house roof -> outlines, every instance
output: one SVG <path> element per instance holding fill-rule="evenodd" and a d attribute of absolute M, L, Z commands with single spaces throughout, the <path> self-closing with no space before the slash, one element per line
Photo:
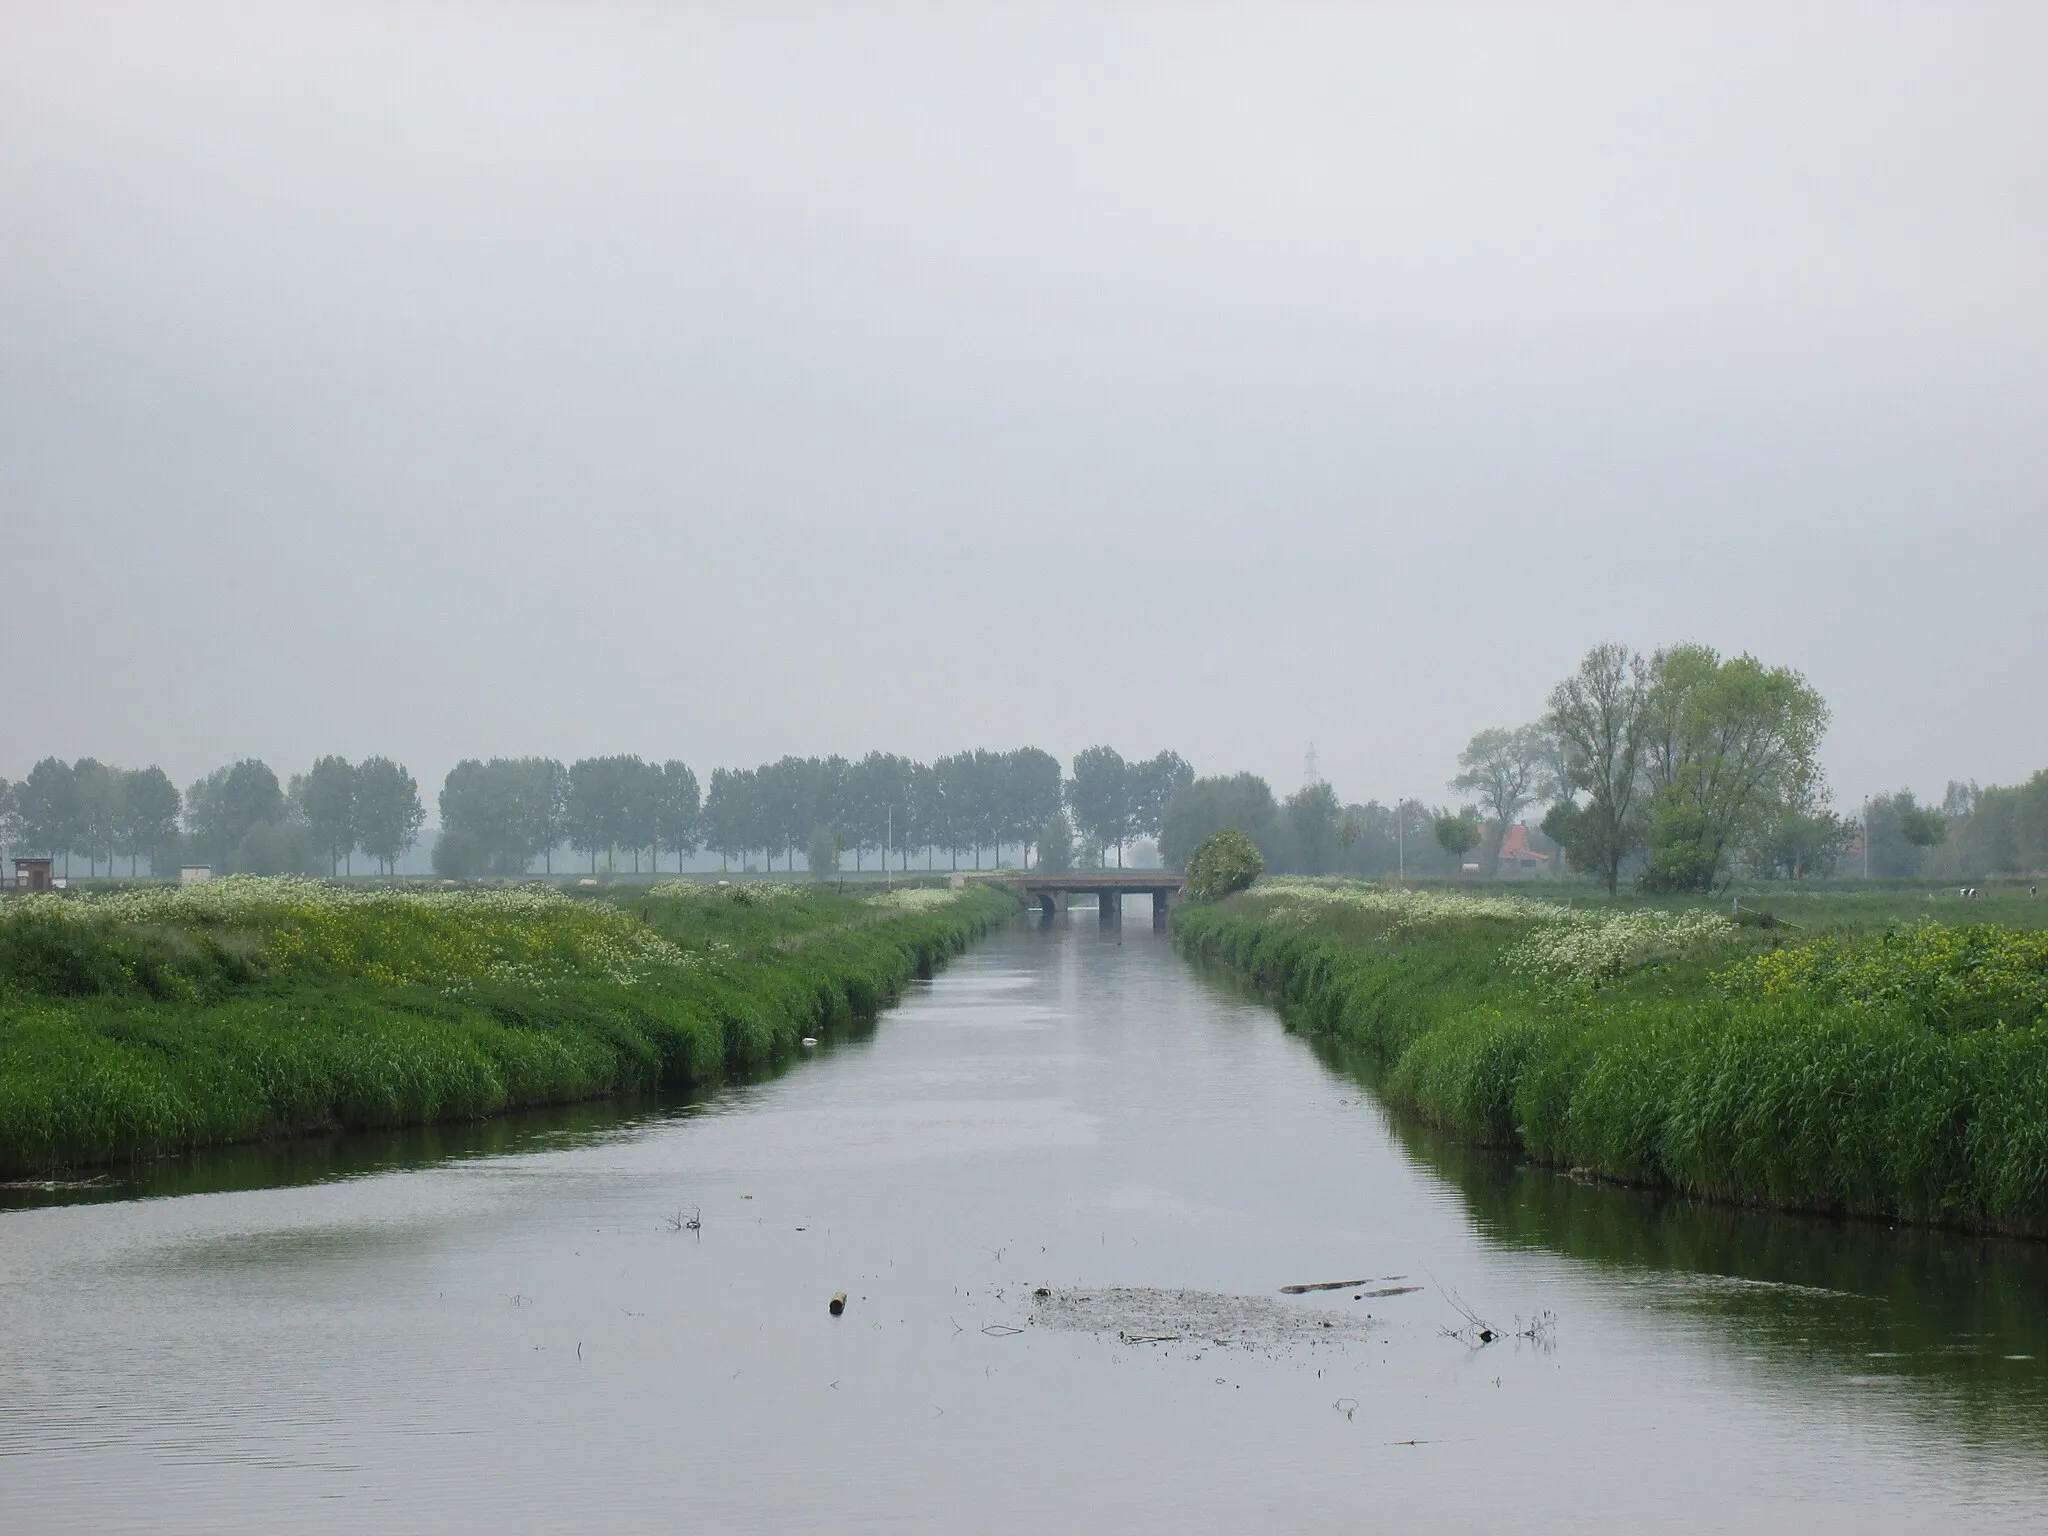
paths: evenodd
<path fill-rule="evenodd" d="M 1504 859 L 1547 861 L 1548 855 L 1539 853 L 1530 846 L 1527 825 L 1518 823 L 1509 828 L 1501 846 L 1500 857 Z"/>

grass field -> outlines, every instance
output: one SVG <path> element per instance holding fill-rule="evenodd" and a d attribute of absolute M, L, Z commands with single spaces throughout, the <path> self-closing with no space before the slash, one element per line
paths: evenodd
<path fill-rule="evenodd" d="M 1572 907 L 1523 895 L 1389 890 L 1357 883 L 1277 880 L 1212 907 L 1187 907 L 1175 916 L 1176 941 L 1190 954 L 1231 967 L 1277 998 L 1300 1027 L 1337 1036 L 1379 1064 L 1388 1098 L 1459 1136 L 1605 1176 L 1752 1203 L 2048 1234 L 2048 905 L 2018 889 L 1965 902 L 1947 892 L 1819 893 L 1772 901 L 1770 913 L 1574 900 Z"/>
<path fill-rule="evenodd" d="M 152 1157 L 202 1146 L 327 1130 L 408 1125 L 485 1116 L 516 1107 L 701 1084 L 785 1060 L 802 1041 L 873 1017 L 914 976 L 926 974 L 1015 908 L 1012 897 L 987 890 L 843 894 L 790 884 L 667 882 L 618 901 L 539 886 L 473 891 L 366 889 L 287 879 L 232 879 L 183 889 L 158 886 L 82 896 L 10 897 L 0 902 L 0 1172 L 34 1172 Z"/>

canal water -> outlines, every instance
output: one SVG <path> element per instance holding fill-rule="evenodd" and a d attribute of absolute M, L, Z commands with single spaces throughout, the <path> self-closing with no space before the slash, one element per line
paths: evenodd
<path fill-rule="evenodd" d="M 1354 1073 L 1223 982 L 1195 973 L 1141 922 L 1106 932 L 1087 914 L 995 934 L 859 1039 L 831 1042 L 781 1076 L 688 1104 L 564 1112 L 473 1128 L 201 1157 L 124 1186 L 11 1192 L 0 1216 L 0 1531 L 1078 1530 L 1131 1531 L 2041 1530 L 2048 1518 L 2048 1253 L 2038 1246 L 1715 1209 L 1591 1184 L 1434 1142 L 1387 1118 Z"/>

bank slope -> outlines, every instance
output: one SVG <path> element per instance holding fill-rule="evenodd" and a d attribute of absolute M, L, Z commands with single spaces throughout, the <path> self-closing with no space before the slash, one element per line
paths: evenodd
<path fill-rule="evenodd" d="M 523 1106 L 694 1085 L 771 1066 L 815 1036 L 865 1020 L 1016 907 L 1003 892 L 900 892 L 876 902 L 791 886 L 667 884 L 628 904 L 576 898 L 547 886 L 485 891 L 365 891 L 296 880 L 232 880 L 186 889 L 145 889 L 91 899 L 51 896 L 0 901 L 0 1172 L 39 1172 L 292 1134 L 475 1118 Z"/>
<path fill-rule="evenodd" d="M 1718 1199 L 2048 1235 L 2048 938 L 2037 932 L 1925 922 L 1796 942 L 1701 912 L 1573 911 L 1521 898 L 1480 899 L 1331 882 L 1278 881 L 1215 906 L 1188 906 L 1175 914 L 1175 940 L 1188 954 L 1232 968 L 1276 998 L 1300 1027 L 1340 1037 L 1378 1063 L 1389 1099 L 1466 1139 L 1517 1148 L 1534 1159 Z"/>

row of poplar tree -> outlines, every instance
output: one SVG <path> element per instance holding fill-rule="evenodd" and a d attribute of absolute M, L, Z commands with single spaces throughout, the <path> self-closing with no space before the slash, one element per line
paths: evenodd
<path fill-rule="evenodd" d="M 1172 751 L 1130 762 L 1109 746 L 1077 753 L 1068 772 L 1042 748 L 964 751 L 926 763 L 879 751 L 860 759 L 790 756 L 752 768 L 715 768 L 705 786 L 685 763 L 620 755 L 563 762 L 537 757 L 465 760 L 450 771 L 440 793 L 435 868 L 446 875 L 520 874 L 538 865 L 551 872 L 556 850 L 566 847 L 607 868 L 679 867 L 701 849 L 743 864 L 759 853 L 763 868 L 793 867 L 800 850 L 811 868 L 894 858 L 899 865 L 999 861 L 1005 849 L 1052 866 L 1122 855 L 1132 839 L 1158 836 L 1167 802 L 1195 776 L 1186 761 Z M 285 783 L 261 760 L 238 759 L 179 791 L 164 771 L 46 758 L 17 784 L 0 780 L 0 846 L 85 861 L 90 874 L 147 859 L 159 876 L 191 861 L 247 873 L 345 871 L 360 853 L 388 873 L 417 843 L 426 817 L 414 775 L 393 759 L 327 756 Z"/>
<path fill-rule="evenodd" d="M 383 756 L 354 763 L 328 756 L 284 785 L 261 760 L 245 759 L 221 766 L 180 792 L 162 768 L 122 769 L 87 757 L 70 764 L 52 756 L 38 762 L 20 782 L 0 781 L 0 844 L 27 853 L 86 860 L 88 874 L 115 873 L 118 860 L 126 860 L 132 875 L 146 858 L 157 875 L 174 873 L 183 862 L 262 873 L 312 871 L 322 863 L 336 872 L 360 853 L 388 872 L 417 842 L 425 818 L 416 780 L 404 766 Z"/>
<path fill-rule="evenodd" d="M 703 786 L 688 765 L 622 756 L 590 758 L 566 766 L 545 758 L 469 760 L 452 770 L 442 791 L 437 868 L 451 874 L 523 872 L 564 845 L 614 868 L 622 857 L 655 869 L 672 856 L 678 866 L 701 849 L 718 855 L 726 868 L 759 854 L 764 869 L 795 868 L 799 851 L 812 871 L 835 867 L 849 853 L 857 870 L 875 861 L 972 863 L 999 862 L 1005 849 L 1059 868 L 1077 855 L 1114 853 L 1119 865 L 1130 840 L 1158 834 L 1165 804 L 1194 770 L 1174 751 L 1129 763 L 1112 747 L 1096 745 L 1074 756 L 1069 773 L 1043 748 L 963 751 L 926 763 L 883 751 L 860 758 L 788 756 L 753 768 L 717 768 Z"/>

